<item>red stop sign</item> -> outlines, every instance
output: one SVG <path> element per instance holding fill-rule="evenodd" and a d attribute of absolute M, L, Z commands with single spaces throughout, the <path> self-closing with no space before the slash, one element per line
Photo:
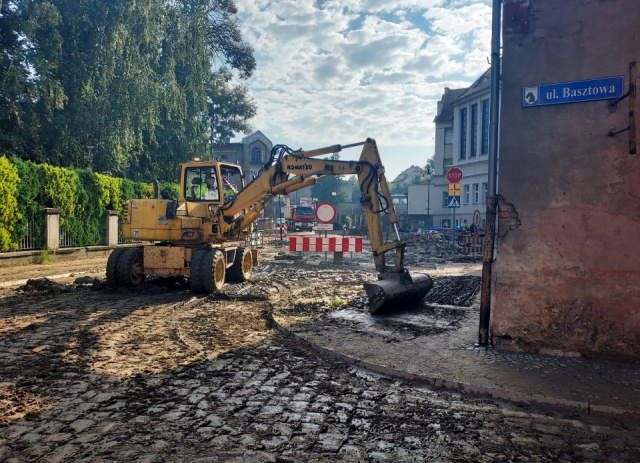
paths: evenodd
<path fill-rule="evenodd" d="M 452 167 L 454 168 L 451 168 L 447 171 L 446 176 L 447 180 L 451 183 L 458 183 L 463 178 L 463 174 L 461 170 L 456 167 Z"/>

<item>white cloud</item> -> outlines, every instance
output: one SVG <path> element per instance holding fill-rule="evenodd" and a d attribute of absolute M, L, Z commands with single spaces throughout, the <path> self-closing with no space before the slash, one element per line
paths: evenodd
<path fill-rule="evenodd" d="M 237 0 L 244 36 L 255 48 L 258 67 L 248 86 L 258 106 L 258 114 L 251 124 L 277 143 L 289 144 L 295 148 L 308 148 L 339 143 L 350 143 L 371 136 L 377 138 L 383 157 L 385 145 L 395 152 L 402 151 L 405 155 L 384 164 L 391 179 L 410 164 L 423 165 L 433 153 L 433 117 L 445 86 L 456 88 L 467 86 L 487 69 L 490 44 L 491 0 L 327 0 Z"/>
<path fill-rule="evenodd" d="M 388 12 L 392 12 L 396 10 L 414 9 L 425 9 L 443 5 L 446 1 L 442 0 L 396 0 L 391 2 L 388 0 L 329 0 L 325 3 L 325 7 L 334 8 L 339 11 L 345 10 L 353 12 L 368 12 L 373 13 Z"/>

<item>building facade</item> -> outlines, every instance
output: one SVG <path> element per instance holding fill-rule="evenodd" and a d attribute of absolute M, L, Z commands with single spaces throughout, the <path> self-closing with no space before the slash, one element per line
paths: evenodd
<path fill-rule="evenodd" d="M 633 96 L 638 84 L 636 63 L 640 57 L 640 3 L 636 0 L 595 1 L 573 0 L 505 0 L 503 6 L 503 53 L 500 134 L 500 205 L 498 213 L 498 240 L 493 268 L 490 334 L 494 345 L 500 349 L 640 361 L 640 156 L 637 151 L 639 100 Z"/>
<path fill-rule="evenodd" d="M 263 165 L 268 161 L 273 145 L 271 141 L 260 131 L 256 131 L 239 142 L 222 144 L 214 147 L 214 157 L 221 161 L 232 162 L 240 165 L 245 175 L 247 182 L 251 181 Z"/>
<path fill-rule="evenodd" d="M 481 221 L 479 225 L 484 229 L 485 221 L 488 169 L 490 98 L 490 69 L 468 88 L 458 89 L 446 88 L 442 98 L 438 103 L 437 114 L 434 121 L 436 127 L 435 146 L 435 171 L 430 185 L 428 189 L 430 222 L 431 226 L 448 228 L 458 226 L 465 220 L 471 225 L 475 210 L 480 212 Z M 462 171 L 463 177 L 460 183 L 459 208 L 449 208 L 449 182 L 446 177 L 447 170 L 455 166 Z M 410 196 L 409 203 L 415 202 Z"/>
<path fill-rule="evenodd" d="M 260 170 L 268 161 L 270 157 L 273 144 L 261 131 L 257 131 L 246 137 L 242 138 L 240 142 L 226 143 L 214 146 L 214 158 L 218 160 L 239 164 L 242 168 L 247 183 L 253 180 Z M 266 208 L 264 213 L 265 217 L 270 217 L 277 218 L 284 210 L 284 206 L 290 204 L 300 204 L 300 199 L 311 197 L 311 187 L 306 187 L 292 193 L 287 197 L 281 198 L 281 201 L 275 200 L 272 201 L 272 206 Z"/>

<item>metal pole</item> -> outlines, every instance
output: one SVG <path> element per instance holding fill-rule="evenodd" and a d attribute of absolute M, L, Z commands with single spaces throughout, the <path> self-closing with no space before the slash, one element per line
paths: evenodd
<path fill-rule="evenodd" d="M 494 248 L 497 202 L 497 169 L 500 97 L 500 72 L 501 66 L 500 62 L 501 24 L 501 0 L 493 0 L 492 24 L 491 61 L 491 102 L 490 125 L 489 156 L 488 187 L 486 217 L 486 228 L 483 255 L 482 283 L 480 309 L 479 332 L 478 342 L 480 346 L 487 346 L 489 342 L 491 278 L 491 268 L 494 256 Z"/>
<path fill-rule="evenodd" d="M 279 213 L 278 211 L 279 218 L 280 238 L 281 244 L 283 240 L 283 229 L 284 225 L 282 221 L 282 211 L 281 200 L 282 196 L 278 194 L 278 207 Z"/>
<path fill-rule="evenodd" d="M 427 213 L 427 231 L 429 230 L 430 222 L 430 188 L 431 180 L 430 178 L 428 185 L 428 194 Z"/>

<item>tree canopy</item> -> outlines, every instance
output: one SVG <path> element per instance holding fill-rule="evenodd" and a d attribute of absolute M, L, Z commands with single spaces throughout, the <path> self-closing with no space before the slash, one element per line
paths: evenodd
<path fill-rule="evenodd" d="M 311 188 L 311 192 L 314 198 L 318 198 L 318 203 L 327 202 L 334 204 L 346 201 L 348 195 L 344 192 L 344 188 L 350 183 L 342 177 L 345 176 L 329 175 L 319 179 Z M 340 158 L 339 153 L 334 153 L 330 157 L 326 157 L 323 159 L 339 160 Z"/>
<path fill-rule="evenodd" d="M 175 179 L 178 163 L 207 154 L 211 145 L 251 129 L 248 122 L 255 114 L 256 108 L 245 87 L 234 82 L 234 76 L 243 79 L 251 76 L 256 66 L 252 48 L 242 39 L 236 19 L 237 10 L 233 0 L 0 0 L 0 152 L 28 160 L 78 168 L 140 180 Z"/>

